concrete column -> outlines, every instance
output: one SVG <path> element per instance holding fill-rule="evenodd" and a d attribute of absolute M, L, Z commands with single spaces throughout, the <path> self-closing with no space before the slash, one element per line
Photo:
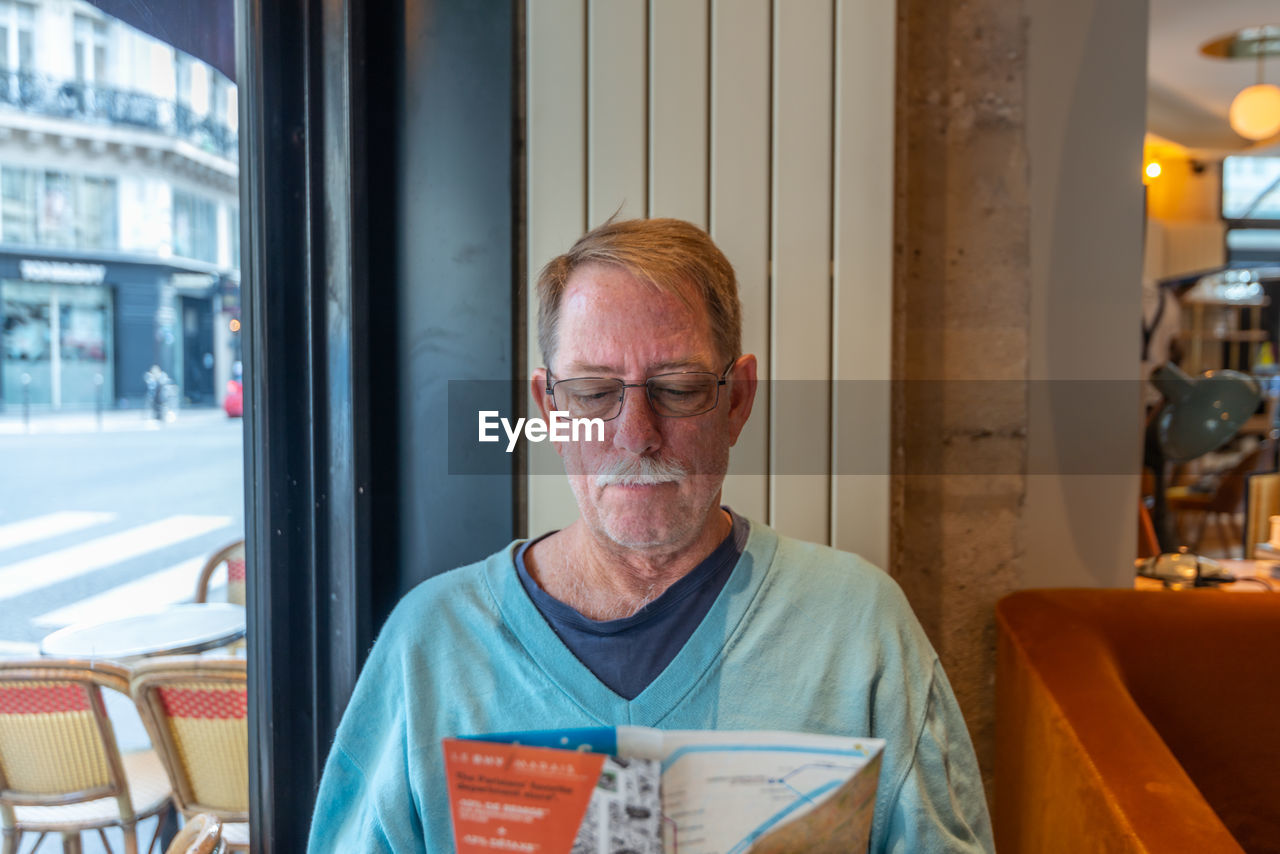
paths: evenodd
<path fill-rule="evenodd" d="M 969 724 L 980 761 L 989 775 L 994 742 L 994 604 L 1002 595 L 1023 587 L 1132 585 L 1142 428 L 1139 365 L 1142 238 L 1142 141 L 1144 124 L 1147 9 L 1145 0 L 1117 3 L 1100 0 L 899 0 L 897 75 L 893 448 L 891 571 L 904 588 L 942 659 Z"/>
<path fill-rule="evenodd" d="M 993 747 L 994 605 L 999 596 L 1018 588 L 1024 545 L 1020 521 L 1026 493 L 1030 277 L 1030 210 L 1026 123 L 1027 26 L 1021 3 L 1004 0 L 899 0 L 896 154 L 893 449 L 891 572 L 904 589 L 938 651 L 968 721 L 981 763 L 989 770 Z"/>

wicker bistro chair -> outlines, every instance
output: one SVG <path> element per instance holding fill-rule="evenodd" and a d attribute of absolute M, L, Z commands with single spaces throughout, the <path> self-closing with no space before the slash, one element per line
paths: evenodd
<path fill-rule="evenodd" d="M 80 832 L 97 829 L 107 850 L 111 851 L 104 828 L 120 827 L 124 837 L 124 852 L 138 853 L 136 823 L 170 808 L 170 784 L 154 749 L 121 754 L 101 696 L 102 687 L 128 694 L 128 671 L 113 664 L 70 660 L 40 659 L 0 661 L 0 824 L 3 828 L 3 854 L 15 854 L 25 833 L 39 834 L 36 847 L 47 833 L 61 833 L 64 853 L 80 854 Z M 154 834 L 147 851 L 156 844 Z"/>
<path fill-rule="evenodd" d="M 201 603 L 208 601 L 209 588 L 212 576 L 224 563 L 227 569 L 227 578 L 226 601 L 233 604 L 245 605 L 246 560 L 245 543 L 244 539 L 240 539 L 221 548 L 210 557 L 203 567 L 198 578 L 194 602 Z"/>
<path fill-rule="evenodd" d="M 201 813 L 188 820 L 182 829 L 174 838 L 166 850 L 166 854 L 221 854 L 224 850 L 221 840 L 222 824 L 217 818 L 205 813 Z"/>
<path fill-rule="evenodd" d="M 249 797 L 246 662 L 241 658 L 169 657 L 142 662 L 132 670 L 131 693 L 172 783 L 174 801 L 187 820 L 205 812 L 222 821 L 222 840 L 228 852 L 249 851 L 248 804 Z"/>

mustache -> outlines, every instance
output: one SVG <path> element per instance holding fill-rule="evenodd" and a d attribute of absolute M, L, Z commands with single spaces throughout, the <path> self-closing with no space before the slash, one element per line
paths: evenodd
<path fill-rule="evenodd" d="M 595 477 L 595 484 L 599 487 L 614 485 L 630 486 L 635 485 L 650 485 L 683 480 L 689 473 L 687 468 L 677 461 L 646 456 L 638 457 L 633 456 L 616 460 L 604 465 Z"/>

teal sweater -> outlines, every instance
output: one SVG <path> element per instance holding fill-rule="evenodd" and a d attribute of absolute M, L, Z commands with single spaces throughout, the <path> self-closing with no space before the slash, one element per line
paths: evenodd
<path fill-rule="evenodd" d="M 453 852 L 440 740 L 451 735 L 553 728 L 634 725 L 673 729 L 766 729 L 803 731 L 887 739 L 870 850 L 916 854 L 994 850 L 981 779 L 964 722 L 939 662 L 898 587 L 881 571 L 855 555 L 791 539 L 753 522 L 746 549 L 713 607 L 669 666 L 640 694 L 628 702 L 605 687 L 562 644 L 523 590 L 512 561 L 516 542 L 484 561 L 428 580 L 406 595 L 388 619 L 359 679 L 326 765 L 314 813 L 309 852 Z"/>

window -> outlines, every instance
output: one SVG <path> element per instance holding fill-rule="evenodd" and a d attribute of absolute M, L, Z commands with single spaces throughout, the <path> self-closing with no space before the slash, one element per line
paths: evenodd
<path fill-rule="evenodd" d="M 75 220 L 73 207 L 72 184 L 71 176 L 65 173 L 49 171 L 44 173 L 42 203 L 40 207 L 39 240 L 42 245 L 71 248 L 75 242 Z"/>
<path fill-rule="evenodd" d="M 88 249 L 113 249 L 118 247 L 118 191 L 116 178 L 83 176 L 51 171 L 42 172 L 5 166 L 0 173 L 0 240 L 6 243 Z"/>
<path fill-rule="evenodd" d="M 34 29 L 35 12 L 33 4 L 22 2 L 11 2 L 0 0 L 0 71 L 16 71 L 29 72 L 34 70 Z"/>
<path fill-rule="evenodd" d="M 29 3 L 0 0 L 0 101 L 19 103 L 23 97 L 22 78 L 34 72 L 34 7 Z"/>
<path fill-rule="evenodd" d="M 36 173 L 31 170 L 4 167 L 0 172 L 0 194 L 2 198 L 0 205 L 0 238 L 4 243 L 33 244 L 37 243 L 37 196 Z"/>
<path fill-rule="evenodd" d="M 1229 156 L 1223 160 L 1223 170 L 1222 215 L 1225 220 L 1280 220 L 1280 157 L 1240 156 Z"/>
<path fill-rule="evenodd" d="M 192 74 L 193 61 L 187 54 L 174 49 L 174 65 L 176 101 L 181 105 L 189 107 L 191 102 Z"/>
<path fill-rule="evenodd" d="M 78 196 L 76 206 L 76 243 L 79 248 L 90 249 L 109 249 L 118 247 L 117 184 L 115 178 L 82 176 L 77 183 Z"/>
<path fill-rule="evenodd" d="M 173 246 L 175 255 L 212 263 L 217 263 L 217 215 L 216 204 L 211 200 L 186 192 L 175 190 L 173 194 L 172 215 Z"/>
<path fill-rule="evenodd" d="M 100 85 L 106 83 L 108 74 L 107 55 L 108 37 L 107 26 L 104 21 L 77 14 L 74 18 L 74 49 L 75 79 L 80 82 Z"/>

